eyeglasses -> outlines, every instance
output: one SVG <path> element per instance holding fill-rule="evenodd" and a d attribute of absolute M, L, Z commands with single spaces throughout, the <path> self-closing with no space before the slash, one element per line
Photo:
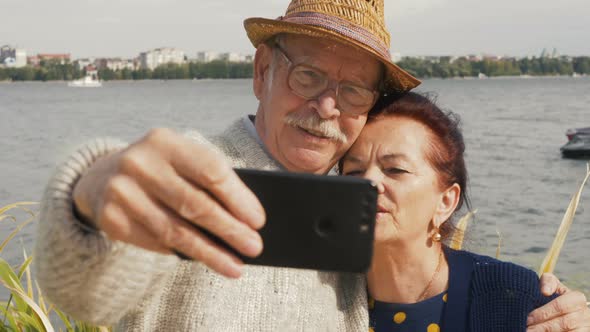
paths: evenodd
<path fill-rule="evenodd" d="M 294 65 L 293 61 L 289 58 L 283 49 L 276 43 L 274 49 L 276 49 L 289 64 L 287 80 L 288 85 L 292 92 L 297 95 L 308 100 L 315 99 L 325 92 L 329 88 L 330 80 L 325 73 L 305 64 L 298 64 Z M 355 116 L 366 114 L 374 105 L 379 94 L 377 91 L 368 89 L 345 81 L 341 81 L 337 83 L 336 92 L 336 101 L 340 111 Z"/>

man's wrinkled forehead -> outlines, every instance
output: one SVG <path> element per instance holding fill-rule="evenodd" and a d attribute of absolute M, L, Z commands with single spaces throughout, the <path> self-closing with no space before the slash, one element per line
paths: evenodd
<path fill-rule="evenodd" d="M 314 51 L 325 53 L 340 54 L 346 53 L 346 54 L 360 57 L 362 56 L 366 56 L 366 53 L 357 48 L 343 42 L 332 39 L 324 38 L 319 38 L 305 35 L 285 34 L 279 34 L 275 40 L 282 46 L 292 46 L 306 53 L 310 53 Z"/>
<path fill-rule="evenodd" d="M 353 78 L 353 81 L 360 81 L 374 83 L 378 85 L 384 71 L 384 67 L 377 60 L 360 49 L 351 45 L 336 40 L 324 38 L 318 38 L 304 35 L 282 34 L 276 37 L 275 41 L 282 47 L 289 51 L 298 61 L 322 69 L 327 65 L 339 67 L 338 75 L 344 78 Z M 376 77 L 370 74 L 369 66 L 373 65 L 378 66 L 378 70 L 381 74 Z"/>

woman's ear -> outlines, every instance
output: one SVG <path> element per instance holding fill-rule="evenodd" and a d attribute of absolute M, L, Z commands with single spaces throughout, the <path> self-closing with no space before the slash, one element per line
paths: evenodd
<path fill-rule="evenodd" d="M 256 51 L 254 59 L 253 86 L 254 94 L 259 101 L 262 97 L 266 81 L 268 78 L 267 74 L 271 64 L 273 52 L 271 47 L 264 43 L 261 43 L 258 47 Z"/>
<path fill-rule="evenodd" d="M 456 182 L 453 185 L 449 187 L 441 194 L 435 214 L 435 220 L 437 220 L 439 224 L 434 226 L 440 228 L 441 225 L 448 220 L 455 210 L 459 202 L 460 198 L 461 190 L 460 186 Z"/>

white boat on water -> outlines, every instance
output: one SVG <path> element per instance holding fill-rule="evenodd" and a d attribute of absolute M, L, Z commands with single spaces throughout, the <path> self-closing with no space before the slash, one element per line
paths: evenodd
<path fill-rule="evenodd" d="M 84 78 L 68 82 L 68 86 L 71 87 L 101 87 L 102 85 L 102 81 L 98 79 L 98 75 L 96 70 L 94 69 L 87 69 L 86 75 Z"/>

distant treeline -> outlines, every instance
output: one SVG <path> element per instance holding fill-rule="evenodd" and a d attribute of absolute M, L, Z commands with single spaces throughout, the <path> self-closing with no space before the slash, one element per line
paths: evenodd
<path fill-rule="evenodd" d="M 532 58 L 471 61 L 466 58 L 453 59 L 449 57 L 440 57 L 435 60 L 407 57 L 397 64 L 418 78 L 427 78 L 476 77 L 481 73 L 491 77 L 498 76 L 510 76 L 527 75 L 536 76 L 584 74 L 590 75 L 590 57 Z M 245 63 L 221 61 L 213 61 L 206 63 L 167 64 L 153 70 L 145 69 L 132 70 L 124 69 L 115 71 L 108 69 L 99 70 L 98 75 L 103 80 L 134 80 L 157 79 L 222 79 L 251 78 L 253 74 L 252 63 Z M 28 66 L 20 68 L 0 68 L 0 80 L 25 81 L 41 81 L 64 80 L 68 81 L 82 77 L 85 73 L 70 63 L 63 64 L 49 61 L 43 63 L 38 67 Z"/>
<path fill-rule="evenodd" d="M 219 60 L 205 63 L 200 63 L 194 62 L 182 64 L 169 64 L 160 66 L 152 70 L 146 69 L 132 70 L 126 69 L 115 71 L 108 69 L 98 70 L 98 76 L 104 80 L 134 80 L 157 79 L 228 79 L 251 78 L 253 75 L 253 70 L 252 63 L 232 62 L 223 61 Z"/>
<path fill-rule="evenodd" d="M 489 77 L 500 76 L 517 76 L 521 75 L 540 76 L 571 75 L 575 73 L 580 74 L 590 74 L 590 56 L 567 58 L 563 57 L 557 58 L 531 58 L 471 61 L 466 58 L 461 58 L 451 61 L 451 57 L 440 57 L 437 61 L 406 57 L 396 64 L 417 77 L 426 78 L 476 77 L 481 73 Z"/>
<path fill-rule="evenodd" d="M 137 70 L 125 69 L 115 71 L 110 69 L 102 69 L 98 71 L 99 78 L 106 81 L 113 80 L 135 80 L 158 79 L 226 79 L 249 78 L 253 77 L 253 70 L 252 63 L 219 61 L 214 61 L 206 63 L 198 63 L 194 62 L 182 64 L 168 64 L 157 67 L 153 70 L 147 69 L 139 69 Z M 63 64 L 53 61 L 43 62 L 39 67 L 26 66 L 19 68 L 0 68 L 0 81 L 4 80 L 21 81 L 42 81 L 63 80 L 67 81 L 80 78 L 84 76 L 85 72 L 80 70 L 73 64 L 69 63 Z"/>
<path fill-rule="evenodd" d="M 79 78 L 85 74 L 75 66 L 69 63 L 65 64 L 60 64 L 56 62 L 47 62 L 38 67 L 27 66 L 18 68 L 0 68 L 0 81 L 6 80 L 19 81 L 41 81 L 64 80 L 70 80 Z"/>

